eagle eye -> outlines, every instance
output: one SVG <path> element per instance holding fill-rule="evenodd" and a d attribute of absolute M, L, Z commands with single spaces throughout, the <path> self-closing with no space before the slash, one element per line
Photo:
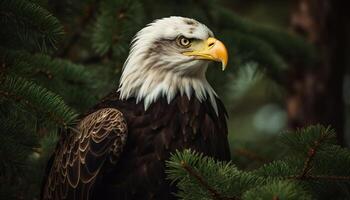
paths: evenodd
<path fill-rule="evenodd" d="M 191 39 L 187 38 L 183 36 L 179 36 L 176 41 L 177 41 L 177 43 L 179 46 L 187 48 L 191 46 Z"/>

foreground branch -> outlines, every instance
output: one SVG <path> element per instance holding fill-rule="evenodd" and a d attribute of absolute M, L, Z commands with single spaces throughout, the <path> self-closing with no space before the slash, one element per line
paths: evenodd
<path fill-rule="evenodd" d="M 0 96 L 2 96 L 8 99 L 15 100 L 13 101 L 21 102 L 26 106 L 31 109 L 39 113 L 46 113 L 49 117 L 53 121 L 61 126 L 65 128 L 68 128 L 68 124 L 63 119 L 51 112 L 47 111 L 45 112 L 38 108 L 33 104 L 29 101 L 24 98 L 25 97 L 15 95 L 15 94 L 0 90 Z"/>
<path fill-rule="evenodd" d="M 312 168 L 312 162 L 319 148 L 324 140 L 326 140 L 328 135 L 330 134 L 325 133 L 325 134 L 321 136 L 318 140 L 315 141 L 313 146 L 309 148 L 308 153 L 308 155 L 304 163 L 304 166 L 302 171 L 298 178 L 298 179 L 302 179 L 306 177 L 310 177 L 312 175 L 308 175 Z"/>
<path fill-rule="evenodd" d="M 193 177 L 198 181 L 201 186 L 209 192 L 213 199 L 218 200 L 239 200 L 239 198 L 237 197 L 226 197 L 221 194 L 215 189 L 209 185 L 203 177 L 190 166 L 186 163 L 183 161 L 181 161 L 181 166 Z"/>

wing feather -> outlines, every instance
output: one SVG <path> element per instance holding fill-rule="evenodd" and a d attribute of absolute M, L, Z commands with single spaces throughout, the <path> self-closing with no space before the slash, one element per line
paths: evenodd
<path fill-rule="evenodd" d="M 107 161 L 116 164 L 126 142 L 127 132 L 127 125 L 121 112 L 113 108 L 104 108 L 90 114 L 84 118 L 77 124 L 76 131 L 68 133 L 69 135 L 60 141 L 55 153 L 55 157 L 44 187 L 42 199 L 48 200 L 69 199 L 89 199 L 94 185 L 102 167 Z"/>

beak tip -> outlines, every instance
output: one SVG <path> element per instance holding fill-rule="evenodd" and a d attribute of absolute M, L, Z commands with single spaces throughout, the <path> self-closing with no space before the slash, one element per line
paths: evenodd
<path fill-rule="evenodd" d="M 222 62 L 222 71 L 225 71 L 227 64 L 228 63 Z"/>

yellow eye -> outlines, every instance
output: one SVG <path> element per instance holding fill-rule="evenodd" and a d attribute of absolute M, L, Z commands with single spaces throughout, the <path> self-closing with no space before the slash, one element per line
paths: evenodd
<path fill-rule="evenodd" d="M 188 48 L 191 44 L 191 43 L 190 39 L 187 38 L 183 36 L 179 36 L 181 37 L 178 37 L 177 42 L 180 46 Z"/>

